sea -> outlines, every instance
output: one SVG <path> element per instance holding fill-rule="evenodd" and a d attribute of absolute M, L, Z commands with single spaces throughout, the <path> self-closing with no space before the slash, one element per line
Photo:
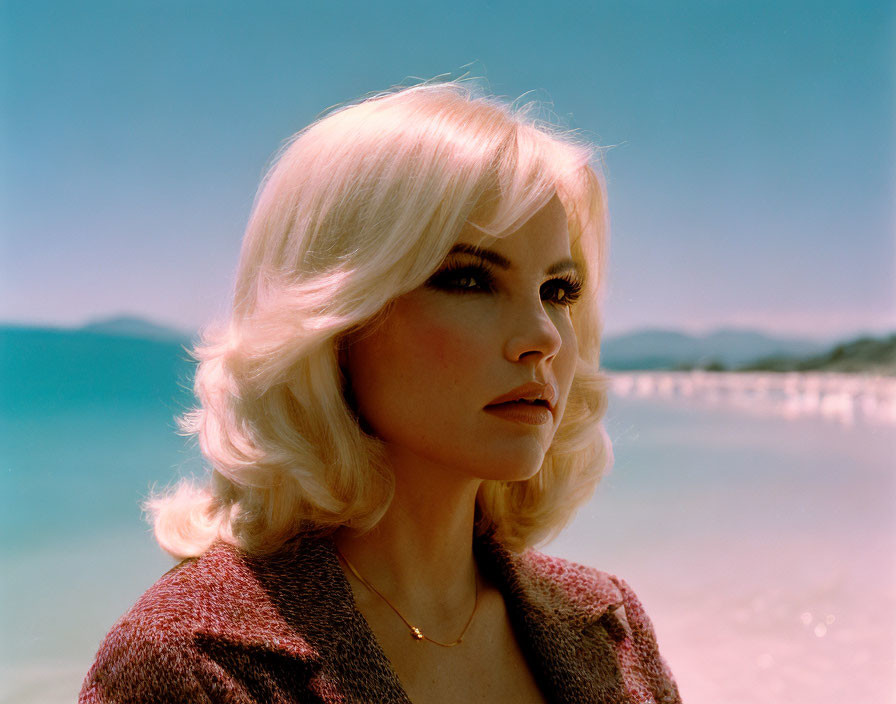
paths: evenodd
<path fill-rule="evenodd" d="M 779 413 L 766 404 L 727 400 L 725 395 L 650 393 L 651 385 L 629 375 L 615 378 L 606 423 L 616 460 L 593 496 L 559 537 L 540 549 L 622 576 L 637 593 L 653 623 L 662 652 L 688 704 L 891 704 L 896 701 L 896 424 L 885 417 L 831 413 Z M 139 504 L 152 491 L 205 470 L 195 441 L 178 435 L 174 417 L 190 407 L 192 365 L 182 345 L 75 332 L 19 330 L 0 335 L 0 703 L 73 703 L 102 637 L 139 595 L 175 563 L 156 546 Z"/>

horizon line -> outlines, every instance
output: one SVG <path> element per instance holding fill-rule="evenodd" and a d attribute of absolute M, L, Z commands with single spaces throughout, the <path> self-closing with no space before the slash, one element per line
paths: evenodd
<path fill-rule="evenodd" d="M 694 323 L 675 324 L 667 322 L 661 323 L 648 323 L 637 325 L 628 325 L 605 329 L 602 334 L 603 339 L 617 338 L 647 332 L 682 334 L 698 338 L 711 336 L 721 332 L 756 333 L 771 337 L 822 342 L 835 342 L 869 336 L 885 336 L 896 333 L 896 322 L 888 324 L 884 322 L 835 331 L 797 331 L 787 332 L 777 329 L 774 324 L 767 326 L 746 324 L 741 322 L 721 322 L 712 324 Z M 137 314 L 121 313 L 91 318 L 84 322 L 76 323 L 27 319 L 0 319 L 0 327 L 9 328 L 13 327 L 39 329 L 50 329 L 74 331 L 116 322 L 133 321 L 189 337 L 196 335 L 204 325 L 189 329 L 158 319 Z"/>

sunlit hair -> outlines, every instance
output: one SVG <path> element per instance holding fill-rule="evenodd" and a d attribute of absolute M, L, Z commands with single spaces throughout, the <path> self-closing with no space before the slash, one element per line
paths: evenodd
<path fill-rule="evenodd" d="M 199 362 L 194 387 L 200 405 L 179 419 L 184 434 L 195 434 L 212 473 L 205 485 L 188 481 L 146 502 L 160 546 L 176 557 L 198 556 L 219 538 L 257 554 L 268 553 L 310 526 L 326 531 L 343 525 L 370 530 L 386 512 L 394 492 L 394 478 L 384 459 L 381 442 L 363 431 L 345 396 L 338 347 L 347 334 L 378 319 L 391 300 L 422 285 L 439 268 L 467 221 L 494 237 L 512 233 L 557 194 L 567 214 L 573 257 L 586 274 L 583 294 L 571 311 L 579 349 L 578 365 L 562 421 L 540 471 L 524 482 L 484 481 L 477 496 L 477 531 L 491 531 L 517 552 L 555 536 L 593 492 L 611 457 L 601 420 L 606 406 L 606 380 L 598 370 L 600 330 L 598 294 L 605 258 L 606 213 L 602 181 L 591 165 L 598 152 L 584 141 L 536 119 L 532 105 L 516 108 L 482 94 L 475 86 L 454 82 L 422 85 L 396 90 L 335 110 L 295 135 L 286 145 L 261 184 L 244 238 L 229 318 L 206 326 L 192 353 Z"/>

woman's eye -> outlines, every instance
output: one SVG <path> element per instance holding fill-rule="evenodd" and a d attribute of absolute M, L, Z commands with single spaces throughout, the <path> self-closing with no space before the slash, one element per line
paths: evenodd
<path fill-rule="evenodd" d="M 427 283 L 429 287 L 439 290 L 454 292 L 489 293 L 495 290 L 492 275 L 486 270 L 480 267 L 472 266 L 461 266 L 459 267 L 449 267 L 433 275 Z M 582 284 L 575 279 L 557 278 L 548 281 L 541 286 L 540 293 L 542 300 L 561 306 L 571 306 L 580 296 Z"/>
<path fill-rule="evenodd" d="M 476 277 L 472 275 L 464 275 L 458 277 L 455 280 L 456 284 L 461 288 L 473 288 L 478 287 L 479 283 Z"/>
<path fill-rule="evenodd" d="M 462 268 L 450 268 L 437 273 L 429 280 L 428 285 L 441 290 L 468 291 L 491 291 L 491 281 L 489 275 L 483 270 L 476 268 L 464 267 Z"/>
<path fill-rule="evenodd" d="M 542 298 L 550 302 L 560 305 L 568 306 L 573 304 L 580 296 L 582 285 L 578 282 L 573 280 L 559 279 L 555 279 L 545 283 L 542 287 Z"/>

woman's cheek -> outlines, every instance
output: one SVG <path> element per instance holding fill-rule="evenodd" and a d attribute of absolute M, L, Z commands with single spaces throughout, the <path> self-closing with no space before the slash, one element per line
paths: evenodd
<path fill-rule="evenodd" d="M 426 367 L 459 376 L 472 370 L 467 368 L 473 358 L 479 341 L 464 322 L 457 319 L 448 318 L 432 320 L 421 326 L 417 334 L 416 346 L 421 352 L 421 361 Z M 478 359 L 480 364 L 486 360 Z"/>
<path fill-rule="evenodd" d="M 480 349 L 487 334 L 488 325 L 478 307 L 461 300 L 437 300 L 412 304 L 406 312 L 409 319 L 413 319 L 415 324 L 406 328 L 413 331 L 407 343 L 420 350 L 423 361 L 447 370 L 452 369 L 460 373 L 470 373 L 465 367 L 473 361 L 483 364 L 488 363 Z"/>

